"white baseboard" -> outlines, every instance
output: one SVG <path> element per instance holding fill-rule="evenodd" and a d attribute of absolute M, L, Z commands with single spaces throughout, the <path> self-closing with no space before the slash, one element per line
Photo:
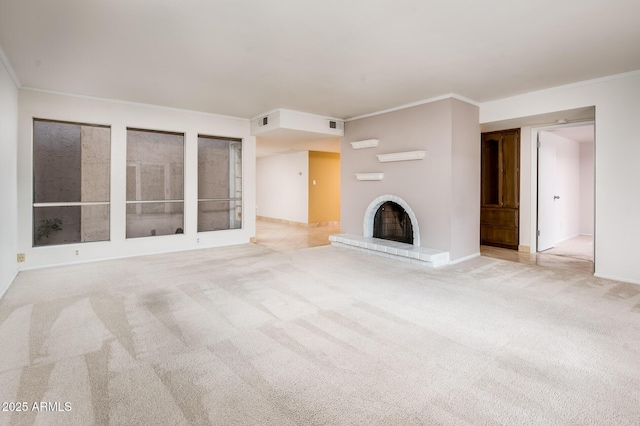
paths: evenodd
<path fill-rule="evenodd" d="M 282 219 L 263 216 L 256 216 L 256 220 L 264 221 L 268 222 L 279 223 L 304 227 L 312 227 L 335 226 L 339 226 L 341 221 L 310 222 L 306 223 L 293 221 Z"/>
<path fill-rule="evenodd" d="M 304 227 L 308 227 L 309 225 L 310 224 L 306 223 L 294 221 L 282 219 L 263 216 L 256 216 L 256 220 L 259 221 L 263 221 L 275 223 L 280 223 L 290 225 L 300 226 Z"/>
<path fill-rule="evenodd" d="M 529 246 L 519 245 L 518 248 L 518 252 L 531 253 L 531 247 Z"/>
<path fill-rule="evenodd" d="M 118 256 L 112 256 L 108 257 L 87 259 L 78 261 L 73 261 L 27 267 L 23 267 L 20 271 L 27 271 L 44 269 L 61 266 L 69 266 L 90 263 L 107 261 L 140 257 L 183 252 L 196 250 L 200 250 L 229 247 L 251 243 L 249 238 L 247 240 L 238 242 L 233 244 L 213 245 L 203 245 L 200 247 L 188 247 L 176 249 L 165 250 L 143 253 L 137 253 Z"/>
<path fill-rule="evenodd" d="M 558 244 L 571 239 L 577 237 L 581 235 L 582 234 L 578 234 L 580 233 L 573 235 L 562 239 L 555 242 L 557 243 L 554 244 Z"/>
<path fill-rule="evenodd" d="M 581 233 L 578 235 L 583 236 L 588 236 L 593 237 L 594 234 L 593 233 L 589 234 L 585 233 Z"/>
<path fill-rule="evenodd" d="M 449 260 L 449 265 L 452 265 L 460 263 L 480 256 L 479 252 L 462 258 L 450 261 Z"/>
<path fill-rule="evenodd" d="M 608 275 L 604 274 L 594 273 L 594 277 L 600 278 L 617 281 L 640 285 L 640 280 L 632 280 L 624 278 Z"/>
<path fill-rule="evenodd" d="M 16 271 L 12 278 L 6 286 L 1 290 L 0 291 L 0 300 L 1 300 L 12 285 L 14 282 L 17 276 L 20 271 L 18 270 L 16 270 Z"/>

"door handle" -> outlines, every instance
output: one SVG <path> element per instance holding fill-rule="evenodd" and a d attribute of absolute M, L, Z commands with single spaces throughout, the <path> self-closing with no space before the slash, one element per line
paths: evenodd
<path fill-rule="evenodd" d="M 559 199 L 560 199 L 560 196 L 556 195 L 554 195 L 554 200 Z"/>

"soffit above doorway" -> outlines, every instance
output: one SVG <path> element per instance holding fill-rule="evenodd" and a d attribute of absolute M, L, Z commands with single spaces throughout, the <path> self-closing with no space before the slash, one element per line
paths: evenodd
<path fill-rule="evenodd" d="M 256 136 L 256 157 L 262 157 L 277 154 L 281 154 L 302 151 L 311 151 L 332 152 L 339 153 L 341 137 L 333 137 L 325 134 L 305 131 L 279 128 L 280 129 L 274 129 Z"/>
<path fill-rule="evenodd" d="M 586 107 L 554 112 L 499 121 L 481 124 L 481 133 L 489 132 L 532 126 L 532 127 L 556 124 L 560 120 L 566 120 L 567 123 L 572 123 L 593 120 L 595 119 L 595 107 Z"/>

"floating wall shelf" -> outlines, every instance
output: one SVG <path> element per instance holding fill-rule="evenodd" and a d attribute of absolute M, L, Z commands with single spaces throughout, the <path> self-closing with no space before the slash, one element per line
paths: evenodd
<path fill-rule="evenodd" d="M 378 146 L 379 140 L 377 139 L 368 139 L 370 140 L 365 140 L 353 142 L 351 142 L 352 148 L 355 149 L 370 148 Z"/>
<path fill-rule="evenodd" d="M 383 180 L 384 176 L 384 173 L 359 173 L 355 175 L 358 181 L 379 181 Z"/>
<path fill-rule="evenodd" d="M 379 162 L 409 161 L 414 160 L 420 160 L 424 159 L 426 155 L 426 151 L 412 151 L 408 152 L 403 152 L 397 153 L 383 154 L 377 155 Z"/>

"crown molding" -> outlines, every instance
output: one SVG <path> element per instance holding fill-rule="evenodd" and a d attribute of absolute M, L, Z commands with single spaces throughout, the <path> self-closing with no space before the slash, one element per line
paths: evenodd
<path fill-rule="evenodd" d="M 456 99 L 479 107 L 480 103 L 460 95 L 453 93 L 447 94 L 422 100 L 379 111 L 361 115 L 343 120 L 346 122 L 357 120 L 374 116 L 392 112 L 409 108 L 422 105 L 439 101 L 447 99 Z"/>
<path fill-rule="evenodd" d="M 257 115 L 250 119 L 250 121 L 263 117 L 276 112 L 290 112 L 296 114 L 311 116 L 313 117 L 326 119 L 334 121 L 346 121 L 341 118 L 337 118 L 329 116 L 300 111 L 290 109 L 282 108 L 277 108 L 267 112 Z"/>
<path fill-rule="evenodd" d="M 21 89 L 22 87 L 21 83 L 18 78 L 5 52 L 0 45 L 0 61 L 4 66 L 17 89 Z"/>
<path fill-rule="evenodd" d="M 456 93 L 452 93 L 451 92 L 450 97 L 473 105 L 479 107 L 481 106 L 481 103 Z"/>
<path fill-rule="evenodd" d="M 276 112 L 280 112 L 281 110 L 280 108 L 276 108 L 276 109 L 269 110 L 268 112 L 262 113 L 253 117 L 249 119 L 251 121 L 267 116 Z"/>
<path fill-rule="evenodd" d="M 246 118 L 212 113 L 202 111 L 178 108 L 146 103 L 107 98 L 89 95 L 85 95 L 62 92 L 25 86 L 22 86 L 21 89 L 27 91 L 43 93 L 55 95 L 71 97 L 112 103 L 135 106 L 145 107 L 184 113 L 188 113 L 197 114 L 220 118 L 249 122 L 250 120 Z"/>
<path fill-rule="evenodd" d="M 580 81 L 558 86 L 551 87 L 519 94 L 484 102 L 480 104 L 480 106 L 494 103 L 495 102 L 500 102 L 507 99 L 516 99 L 525 97 L 536 94 L 540 94 L 579 87 L 592 85 L 610 81 L 633 77 L 640 76 L 640 69 L 632 71 L 616 74 L 606 76 L 593 79 Z"/>

